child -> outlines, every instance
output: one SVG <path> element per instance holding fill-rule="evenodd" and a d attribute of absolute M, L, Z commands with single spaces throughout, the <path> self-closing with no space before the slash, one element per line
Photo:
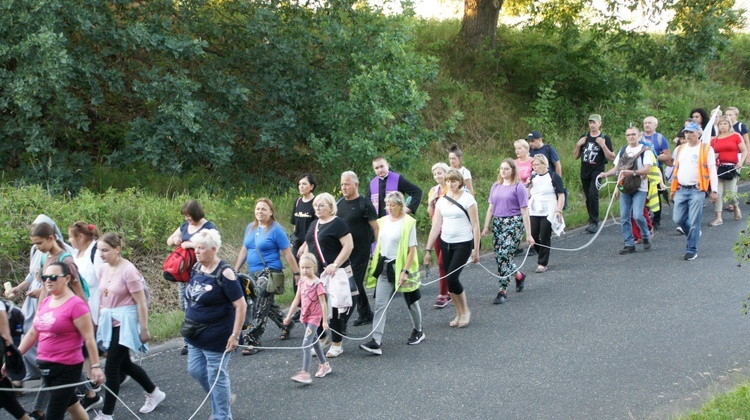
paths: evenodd
<path fill-rule="evenodd" d="M 326 302 L 326 293 L 322 282 L 315 274 L 317 270 L 317 259 L 310 253 L 305 253 L 299 258 L 300 277 L 296 295 L 287 313 L 290 314 L 283 320 L 284 325 L 290 325 L 291 317 L 295 312 L 298 306 L 301 305 L 301 311 L 300 320 L 305 327 L 305 332 L 303 342 L 303 359 L 302 370 L 292 377 L 293 381 L 304 384 L 309 384 L 313 381 L 310 374 L 311 354 L 311 347 L 314 347 L 320 365 L 315 376 L 321 378 L 332 372 L 331 368 L 325 357 L 322 345 L 316 335 L 317 328 L 321 323 L 324 330 L 328 330 L 327 316 L 328 310 Z"/>

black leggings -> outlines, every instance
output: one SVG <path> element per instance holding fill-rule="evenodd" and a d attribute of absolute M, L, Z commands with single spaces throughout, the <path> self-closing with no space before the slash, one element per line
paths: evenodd
<path fill-rule="evenodd" d="M 51 387 L 75 383 L 80 382 L 83 363 L 82 362 L 75 365 L 66 365 L 38 360 L 38 365 L 41 373 L 44 387 Z M 45 418 L 51 420 L 63 420 L 68 407 L 75 405 L 78 401 L 75 394 L 75 387 L 70 386 L 65 388 L 49 391 L 50 397 L 45 414 Z"/>
<path fill-rule="evenodd" d="M 330 321 L 330 328 L 337 331 L 341 333 L 345 333 L 347 323 L 350 316 L 353 311 L 350 307 L 346 312 L 342 312 L 337 308 L 332 308 L 332 317 Z M 331 331 L 332 342 L 336 343 L 340 343 L 343 339 L 341 335 L 337 332 Z M 356 306 L 356 302 L 353 302 L 353 307 Z M 353 299 L 357 299 L 359 297 L 353 297 Z M 365 297 L 366 299 L 366 295 L 359 295 Z"/>
<path fill-rule="evenodd" d="M 450 292 L 457 295 L 463 293 L 464 289 L 458 278 L 463 268 L 459 269 L 453 273 L 458 267 L 464 266 L 471 255 L 473 244 L 473 240 L 468 241 L 459 243 L 448 243 L 441 241 L 441 247 L 444 270 L 447 274 L 448 288 Z"/>
<path fill-rule="evenodd" d="M 148 393 L 152 393 L 156 387 L 147 374 L 141 367 L 131 361 L 128 348 L 119 344 L 120 327 L 114 327 L 112 331 L 112 336 L 105 367 L 106 387 L 110 389 L 112 393 L 106 392 L 102 413 L 112 416 L 117 400 L 114 395 L 119 395 L 119 391 L 121 382 L 121 377 L 128 375 L 139 384 Z"/>

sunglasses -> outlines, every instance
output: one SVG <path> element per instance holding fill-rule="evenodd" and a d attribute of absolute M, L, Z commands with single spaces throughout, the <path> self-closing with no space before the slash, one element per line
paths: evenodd
<path fill-rule="evenodd" d="M 53 281 L 57 281 L 58 278 L 66 277 L 62 275 L 52 274 L 50 275 L 42 275 L 41 278 L 43 282 L 48 281 L 46 280 Z"/>

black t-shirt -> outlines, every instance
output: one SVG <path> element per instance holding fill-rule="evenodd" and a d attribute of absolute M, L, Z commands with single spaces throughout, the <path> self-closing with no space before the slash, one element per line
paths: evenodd
<path fill-rule="evenodd" d="M 291 218 L 290 222 L 294 227 L 292 235 L 292 245 L 294 249 L 298 249 L 305 241 L 305 236 L 309 226 L 313 221 L 317 220 L 313 206 L 313 199 L 306 203 L 301 197 L 296 202 Z"/>
<path fill-rule="evenodd" d="M 339 239 L 352 232 L 342 218 L 335 216 L 330 222 L 323 224 L 319 224 L 319 220 L 310 224 L 305 239 L 308 247 L 308 251 L 314 254 L 318 260 L 318 274 L 322 273 L 325 265 L 333 263 L 343 248 Z M 318 231 L 317 236 L 320 247 L 323 254 L 323 259 L 319 254 L 314 235 L 316 228 Z M 343 267 L 350 265 L 348 260 L 340 266 Z"/>
<path fill-rule="evenodd" d="M 375 208 L 373 204 L 362 196 L 359 196 L 352 200 L 340 199 L 337 205 L 337 215 L 343 219 L 349 227 L 353 238 L 353 248 L 350 260 L 360 262 L 368 260 L 371 252 L 371 239 L 370 234 L 371 228 L 368 221 L 378 220 Z"/>
<path fill-rule="evenodd" d="M 589 178 L 601 172 L 605 171 L 605 166 L 608 161 L 601 147 L 596 142 L 596 137 L 592 137 L 590 133 L 587 133 L 581 137 L 586 137 L 586 142 L 580 147 L 581 155 L 581 178 Z M 612 151 L 612 142 L 609 136 L 601 132 L 598 137 L 604 138 L 606 146 Z"/>

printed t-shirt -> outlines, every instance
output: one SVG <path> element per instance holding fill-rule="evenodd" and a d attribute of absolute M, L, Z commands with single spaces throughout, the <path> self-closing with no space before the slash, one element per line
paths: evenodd
<path fill-rule="evenodd" d="M 314 283 L 310 284 L 305 280 L 299 282 L 298 287 L 300 289 L 301 297 L 301 308 L 300 319 L 303 323 L 317 325 L 321 323 L 323 317 L 322 310 L 319 301 L 319 296 L 325 296 L 326 292 L 322 282 L 316 277 Z"/>
<path fill-rule="evenodd" d="M 294 227 L 292 237 L 292 245 L 296 248 L 301 247 L 304 242 L 305 235 L 310 224 L 317 219 L 313 205 L 314 198 L 306 202 L 301 197 L 296 203 L 291 217 L 290 222 Z"/>
<path fill-rule="evenodd" d="M 211 324 L 197 338 L 185 340 L 190 344 L 200 349 L 217 352 L 223 352 L 234 325 L 236 309 L 232 303 L 244 296 L 238 279 L 230 280 L 219 273 L 220 269 L 224 270 L 228 267 L 220 265 L 211 273 L 206 273 L 196 270 L 184 291 L 187 304 L 186 317 L 197 322 Z M 217 274 L 222 276 L 222 283 L 220 286 L 216 278 Z"/>
<path fill-rule="evenodd" d="M 90 312 L 87 303 L 78 296 L 74 295 L 60 306 L 53 308 L 49 306 L 53 296 L 46 297 L 40 304 L 33 325 L 39 335 L 37 360 L 66 365 L 75 365 L 84 361 L 82 347 L 84 340 L 73 321 Z"/>
<path fill-rule="evenodd" d="M 679 147 L 679 151 L 677 154 L 677 159 L 679 163 L 679 169 L 677 173 L 677 180 L 680 185 L 689 186 L 695 186 L 699 185 L 699 152 L 701 144 L 699 143 L 695 146 L 690 146 L 689 143 L 686 143 Z M 712 148 L 709 148 L 707 159 L 707 163 L 709 167 L 715 165 L 715 154 Z"/>
<path fill-rule="evenodd" d="M 580 147 L 581 155 L 581 178 L 589 178 L 594 177 L 605 170 L 607 159 L 602 148 L 596 143 L 596 138 L 601 137 L 605 140 L 605 144 L 609 150 L 612 150 L 612 143 L 610 137 L 603 133 L 596 137 L 592 137 L 590 133 L 586 133 L 583 137 L 586 137 L 586 142 Z"/>

